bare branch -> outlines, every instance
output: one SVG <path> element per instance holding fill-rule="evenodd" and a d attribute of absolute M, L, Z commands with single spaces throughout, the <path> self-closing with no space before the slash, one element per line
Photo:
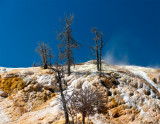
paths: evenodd
<path fill-rule="evenodd" d="M 45 69 L 49 68 L 48 67 L 48 59 L 50 58 L 49 62 L 50 61 L 51 64 L 51 59 L 53 56 L 52 50 L 51 49 L 48 44 L 46 44 L 43 42 L 38 42 L 38 47 L 37 45 L 35 52 L 36 50 L 36 53 L 40 55 L 42 60 L 41 63 L 42 67 Z"/>
<path fill-rule="evenodd" d="M 74 17 L 73 14 L 70 14 L 70 16 L 66 16 L 66 13 L 65 16 L 64 22 L 60 22 L 62 23 L 61 31 L 59 32 L 58 33 L 58 39 L 62 41 L 61 42 L 59 45 L 60 52 L 61 52 L 59 56 L 61 60 L 66 60 L 68 74 L 69 76 L 71 72 L 70 68 L 73 63 L 75 63 L 75 59 L 74 61 L 73 56 L 72 49 L 76 48 L 77 50 L 79 47 L 79 43 L 77 41 L 76 42 L 72 36 L 72 31 L 71 26 L 73 22 Z"/>

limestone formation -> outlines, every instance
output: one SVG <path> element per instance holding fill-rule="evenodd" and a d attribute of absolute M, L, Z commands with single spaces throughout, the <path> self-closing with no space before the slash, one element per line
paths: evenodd
<path fill-rule="evenodd" d="M 100 78 L 96 70 L 95 61 L 90 61 L 85 63 L 74 65 L 76 66 L 71 67 L 71 76 L 63 75 L 67 85 L 63 85 L 65 96 L 66 94 L 68 100 L 68 104 L 71 105 L 69 99 L 72 95 L 74 89 L 78 91 L 82 88 L 90 87 L 92 89 L 96 89 L 99 93 L 103 93 L 104 97 L 102 99 L 104 103 L 103 108 L 99 109 L 95 108 L 97 114 L 90 115 L 86 121 L 91 124 L 134 124 L 150 124 L 148 123 L 156 124 L 160 123 L 160 70 L 133 66 L 114 66 L 103 63 L 102 65 L 103 69 L 103 74 Z M 59 87 L 58 86 L 56 77 L 54 71 L 50 69 L 44 70 L 41 68 L 38 67 L 34 68 L 19 68 L 15 69 L 9 68 L 0 68 L 0 124 L 44 124 L 42 123 L 51 124 L 60 124 L 65 122 L 63 111 L 61 107 Z M 77 112 L 77 122 L 81 123 L 82 119 L 81 114 Z"/>

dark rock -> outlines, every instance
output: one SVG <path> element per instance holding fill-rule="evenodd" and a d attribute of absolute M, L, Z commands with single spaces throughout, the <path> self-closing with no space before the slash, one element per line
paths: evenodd
<path fill-rule="evenodd" d="M 108 96 L 112 96 L 112 92 L 110 91 L 108 91 Z"/>
<path fill-rule="evenodd" d="M 3 97 L 8 97 L 8 94 L 0 90 L 0 96 Z"/>
<path fill-rule="evenodd" d="M 153 82 L 157 84 L 157 82 L 158 82 L 156 78 L 153 78 Z"/>

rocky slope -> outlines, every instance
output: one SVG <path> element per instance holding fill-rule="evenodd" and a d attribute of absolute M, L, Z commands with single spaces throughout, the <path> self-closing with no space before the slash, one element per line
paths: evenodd
<path fill-rule="evenodd" d="M 72 67 L 72 73 L 69 77 L 65 74 L 65 79 L 67 83 L 68 87 L 66 87 L 67 92 L 73 89 L 78 89 L 88 87 L 94 87 L 98 89 L 98 91 L 104 93 L 105 98 L 107 101 L 106 105 L 106 109 L 101 113 L 97 113 L 94 115 L 88 117 L 86 121 L 92 124 L 109 124 L 107 123 L 116 124 L 149 124 L 151 123 L 156 124 L 160 124 L 160 70 L 156 69 L 146 68 L 134 66 L 116 66 L 110 65 L 103 63 L 103 76 L 100 78 L 96 71 L 96 66 L 94 61 L 89 61 L 89 62 L 78 64 Z M 51 69 L 44 70 L 38 67 L 34 68 L 0 68 L 0 124 L 64 124 L 64 116 L 58 101 L 59 94 L 59 90 L 57 85 L 57 81 L 55 77 L 55 73 Z M 81 116 L 82 115 L 78 114 L 78 120 L 81 121 Z"/>

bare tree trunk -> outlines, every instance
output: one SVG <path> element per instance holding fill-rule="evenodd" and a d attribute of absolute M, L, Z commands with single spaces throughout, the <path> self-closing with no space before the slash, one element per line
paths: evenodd
<path fill-rule="evenodd" d="M 59 82 L 59 86 L 61 94 L 62 101 L 64 112 L 65 118 L 65 122 L 66 120 L 65 124 L 69 124 L 69 117 L 66 105 L 66 100 L 65 100 L 62 87 L 61 80 Z"/>
<path fill-rule="evenodd" d="M 97 63 L 97 71 L 99 71 L 99 55 L 98 46 L 98 42 L 96 38 L 96 51 Z"/>
<path fill-rule="evenodd" d="M 45 69 L 49 68 L 48 67 L 47 63 L 45 63 L 43 67 Z"/>
<path fill-rule="evenodd" d="M 53 57 L 49 56 L 49 65 L 51 68 L 52 64 L 52 58 Z"/>
<path fill-rule="evenodd" d="M 63 90 L 64 92 L 62 84 L 63 82 L 65 85 L 64 75 L 64 71 L 63 66 L 62 66 L 57 63 L 56 66 L 56 68 L 52 68 L 56 73 L 57 82 L 59 85 L 60 92 L 62 105 L 64 113 L 65 119 L 65 124 L 69 124 L 70 123 L 69 120 L 69 116 L 67 106 L 67 104 L 64 93 L 63 94 Z"/>
<path fill-rule="evenodd" d="M 43 68 L 46 69 L 47 69 L 47 64 L 46 59 L 45 57 L 44 62 Z"/>
<path fill-rule="evenodd" d="M 102 67 L 101 54 L 101 50 L 100 52 L 100 68 L 99 73 L 100 71 L 100 78 L 102 74 Z"/>
<path fill-rule="evenodd" d="M 104 43 L 102 37 L 103 35 L 101 33 L 100 40 L 100 76 L 101 78 L 102 70 L 102 50 L 105 44 Z"/>
<path fill-rule="evenodd" d="M 100 55 L 100 73 L 102 70 L 102 64 L 101 57 L 101 53 Z"/>
<path fill-rule="evenodd" d="M 100 52 L 100 77 L 101 77 L 102 65 L 102 42 L 101 40 Z"/>
<path fill-rule="evenodd" d="M 53 55 L 53 54 L 50 56 L 50 53 L 52 53 L 52 51 L 48 44 L 43 43 L 45 42 L 40 43 L 42 42 L 38 42 L 38 46 L 36 48 L 36 52 L 40 55 L 42 60 L 41 63 L 41 67 L 43 67 L 43 69 L 47 69 L 48 67 L 48 59 L 50 58 L 50 61 L 51 59 Z"/>
<path fill-rule="evenodd" d="M 93 38 L 95 41 L 96 47 L 91 49 L 94 50 L 96 55 L 97 63 L 97 71 L 101 72 L 100 73 L 101 76 L 102 66 L 102 48 L 104 47 L 104 43 L 102 39 L 103 35 L 102 32 L 98 31 L 97 28 L 92 28 L 91 30 L 94 34 L 95 32 L 95 37 Z"/>
<path fill-rule="evenodd" d="M 49 66 L 51 67 L 52 66 L 51 57 L 50 60 Z"/>
<path fill-rule="evenodd" d="M 74 59 L 72 51 L 72 49 L 76 48 L 76 50 L 79 46 L 79 43 L 77 41 L 76 42 L 72 36 L 72 29 L 69 27 L 71 26 L 73 22 L 73 17 L 75 17 L 71 14 L 68 18 L 65 14 L 65 18 L 63 23 L 62 24 L 62 29 L 60 30 L 63 30 L 58 33 L 58 39 L 62 41 L 61 42 L 59 45 L 59 49 L 61 50 L 60 57 L 60 59 L 64 60 L 65 58 L 66 62 L 65 60 L 66 64 L 65 62 L 66 66 L 68 75 L 72 74 L 71 73 L 71 65 L 74 64 Z"/>
<path fill-rule="evenodd" d="M 82 124 L 85 124 L 85 114 L 82 114 Z"/>
<path fill-rule="evenodd" d="M 70 50 L 70 42 L 69 35 L 69 31 L 68 31 L 67 44 L 67 60 L 68 58 L 67 63 L 68 69 L 67 67 L 68 75 L 70 75 L 71 71 L 70 72 L 71 61 L 71 57 L 70 53 L 71 55 Z M 68 28 L 67 30 L 69 30 Z"/>

